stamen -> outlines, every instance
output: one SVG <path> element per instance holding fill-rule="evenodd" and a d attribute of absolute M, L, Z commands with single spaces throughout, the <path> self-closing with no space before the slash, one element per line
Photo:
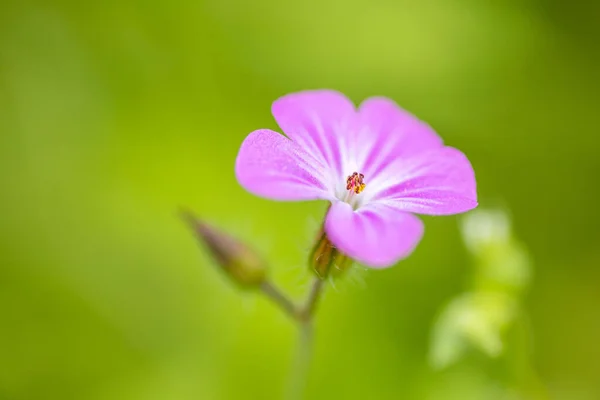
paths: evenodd
<path fill-rule="evenodd" d="M 366 185 L 363 180 L 365 179 L 363 173 L 353 172 L 353 174 L 348 176 L 346 181 L 347 185 L 346 184 L 346 189 L 352 193 L 359 194 L 365 189 Z"/>

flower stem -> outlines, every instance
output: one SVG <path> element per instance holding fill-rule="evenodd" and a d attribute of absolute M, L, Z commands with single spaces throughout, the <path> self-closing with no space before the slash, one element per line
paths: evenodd
<path fill-rule="evenodd" d="M 261 284 L 260 288 L 265 295 L 284 311 L 288 315 L 296 320 L 299 313 L 297 308 L 295 304 L 276 287 L 270 282 L 265 280 Z"/>
<path fill-rule="evenodd" d="M 263 281 L 260 286 L 261 291 L 286 314 L 288 315 L 301 325 L 310 325 L 320 299 L 324 285 L 324 280 L 317 278 L 315 278 L 306 303 L 301 307 L 296 305 L 279 289 L 275 285 L 268 281 Z"/>
<path fill-rule="evenodd" d="M 299 341 L 288 388 L 288 398 L 291 400 L 302 399 L 305 391 L 312 352 L 313 322 L 314 314 L 323 291 L 325 281 L 319 278 L 315 278 L 312 285 L 307 299 L 303 306 L 297 306 L 291 300 L 269 281 L 264 281 L 260 287 L 261 291 L 286 314 L 297 322 L 299 330 Z"/>
<path fill-rule="evenodd" d="M 286 398 L 289 400 L 300 400 L 304 398 L 308 377 L 312 352 L 312 338 L 313 334 L 312 329 L 312 323 L 309 321 L 299 322 L 299 338 L 290 374 L 288 385 L 288 390 Z"/>
<path fill-rule="evenodd" d="M 316 309 L 324 287 L 324 281 L 319 278 L 315 278 L 306 302 L 303 307 L 298 310 L 297 319 L 299 325 L 300 335 L 296 358 L 293 367 L 290 385 L 289 399 L 302 399 L 306 388 L 312 353 L 313 329 L 313 320 Z"/>
<path fill-rule="evenodd" d="M 319 278 L 315 278 L 313 282 L 309 296 L 305 305 L 302 310 L 303 319 L 304 318 L 310 322 L 312 319 L 316 310 L 320 297 L 321 297 L 324 285 L 324 280 Z"/>

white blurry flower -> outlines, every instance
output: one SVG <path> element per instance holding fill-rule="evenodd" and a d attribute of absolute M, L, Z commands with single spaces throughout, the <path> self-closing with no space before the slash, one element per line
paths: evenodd
<path fill-rule="evenodd" d="M 477 254 L 485 250 L 486 247 L 492 244 L 504 243 L 508 241 L 510 237 L 511 225 L 508 215 L 504 212 L 500 210 L 476 209 L 464 215 L 460 222 L 462 222 L 461 231 L 465 242 L 468 248 L 472 253 Z"/>
<path fill-rule="evenodd" d="M 465 215 L 461 222 L 461 229 L 465 243 L 475 258 L 475 264 L 476 270 L 475 277 L 477 288 L 486 289 L 519 291 L 527 286 L 531 277 L 531 269 L 529 256 L 524 246 L 516 240 L 513 233 L 510 219 L 506 212 L 498 209 L 479 209 Z"/>
<path fill-rule="evenodd" d="M 465 243 L 474 257 L 474 272 L 470 291 L 454 298 L 441 312 L 434 326 L 430 351 L 430 361 L 434 367 L 443 368 L 458 360 L 470 349 L 476 349 L 492 357 L 500 355 L 504 350 L 503 334 L 514 319 L 519 309 L 520 294 L 528 285 L 531 275 L 530 259 L 525 247 L 514 238 L 509 217 L 504 211 L 497 209 L 477 209 L 465 215 L 461 221 L 461 229 Z"/>
<path fill-rule="evenodd" d="M 517 308 L 515 302 L 511 297 L 500 292 L 466 293 L 452 300 L 442 312 L 436 322 L 433 331 L 430 355 L 430 361 L 435 368 L 444 368 L 460 359 L 466 351 L 474 349 L 481 351 L 491 357 L 495 357 L 502 353 L 503 349 L 502 333 L 515 316 Z"/>

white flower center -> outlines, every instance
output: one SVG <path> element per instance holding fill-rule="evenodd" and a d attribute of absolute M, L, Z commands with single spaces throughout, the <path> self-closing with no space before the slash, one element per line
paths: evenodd
<path fill-rule="evenodd" d="M 345 191 L 340 191 L 337 197 L 341 200 L 351 205 L 356 210 L 360 204 L 359 197 L 360 193 L 366 188 L 366 184 L 364 182 L 364 176 L 362 173 L 354 172 L 348 176 L 346 180 Z"/>

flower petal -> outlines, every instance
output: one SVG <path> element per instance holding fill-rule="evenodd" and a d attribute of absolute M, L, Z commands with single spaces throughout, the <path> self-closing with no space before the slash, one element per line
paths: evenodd
<path fill-rule="evenodd" d="M 437 215 L 447 215 L 465 212 L 476 207 L 477 203 L 476 183 L 473 169 L 467 157 L 457 149 L 450 147 L 443 148 L 422 153 L 408 159 L 401 159 L 389 165 L 382 174 L 384 179 L 374 183 L 376 193 L 370 201 L 382 201 L 404 211 L 422 214 Z"/>
<path fill-rule="evenodd" d="M 324 168 L 320 161 L 304 151 L 298 144 L 276 132 L 268 130 L 258 130 L 251 133 L 242 144 L 236 160 L 235 171 L 239 183 L 248 191 L 259 196 L 276 200 L 296 200 L 331 199 L 333 198 L 324 184 L 323 172 Z"/>
<path fill-rule="evenodd" d="M 371 203 L 355 211 L 349 204 L 342 202 L 334 202 L 326 217 L 325 228 L 327 234 L 332 243 L 343 253 L 367 266 L 375 268 L 383 268 L 391 266 L 401 259 L 407 257 L 414 249 L 422 237 L 424 229 L 422 223 L 418 217 L 385 204 Z"/>
<path fill-rule="evenodd" d="M 338 179 L 343 174 L 342 167 L 344 156 L 343 151 L 345 146 L 341 145 L 342 136 L 350 130 L 356 112 L 354 104 L 341 93 L 331 90 L 313 90 L 289 94 L 278 99 L 272 105 L 272 114 L 285 134 L 308 152 L 322 160 L 325 165 L 329 166 L 332 180 Z"/>
<path fill-rule="evenodd" d="M 423 122 L 409 112 L 401 108 L 392 100 L 382 97 L 372 97 L 367 99 L 360 105 L 358 113 L 358 143 L 364 143 L 364 150 L 359 155 L 359 164 L 365 166 L 363 173 L 370 178 L 375 177 L 385 166 L 399 157 L 407 157 L 428 150 L 443 147 L 443 141 L 429 125 Z"/>

